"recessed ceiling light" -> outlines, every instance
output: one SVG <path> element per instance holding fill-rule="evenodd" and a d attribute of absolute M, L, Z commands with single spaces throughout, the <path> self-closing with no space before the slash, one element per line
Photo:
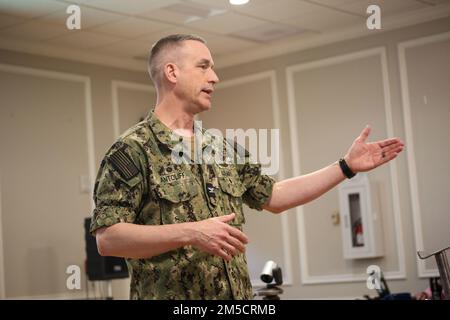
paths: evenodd
<path fill-rule="evenodd" d="M 235 5 L 243 5 L 249 2 L 249 0 L 229 0 L 230 4 Z"/>

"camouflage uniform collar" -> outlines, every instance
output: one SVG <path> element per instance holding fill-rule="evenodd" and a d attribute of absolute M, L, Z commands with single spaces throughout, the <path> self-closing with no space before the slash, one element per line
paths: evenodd
<path fill-rule="evenodd" d="M 183 138 L 175 133 L 158 119 L 155 115 L 153 110 L 148 114 L 147 119 L 149 125 L 157 139 L 163 144 L 167 146 L 171 151 Z"/>
<path fill-rule="evenodd" d="M 176 145 L 183 141 L 183 137 L 177 134 L 160 121 L 155 115 L 153 109 L 148 115 L 146 119 L 150 126 L 157 139 L 163 144 L 167 146 L 170 150 L 174 149 Z M 202 142 L 202 150 L 211 145 L 216 141 L 216 137 L 210 134 L 195 121 L 194 122 L 194 130 L 196 138 L 201 134 Z"/>

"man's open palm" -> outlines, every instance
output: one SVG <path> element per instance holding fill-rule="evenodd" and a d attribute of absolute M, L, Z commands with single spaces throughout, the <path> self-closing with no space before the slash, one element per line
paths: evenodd
<path fill-rule="evenodd" d="M 381 165 L 397 157 L 397 156 L 404 148 L 404 144 L 399 138 L 394 138 L 368 143 L 366 142 L 371 130 L 369 126 L 366 126 L 358 137 L 354 141 L 346 155 L 345 159 L 352 171 L 357 172 L 361 172 L 368 171 Z"/>

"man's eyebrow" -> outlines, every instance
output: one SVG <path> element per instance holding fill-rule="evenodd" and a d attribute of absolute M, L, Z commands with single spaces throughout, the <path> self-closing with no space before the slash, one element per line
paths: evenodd
<path fill-rule="evenodd" d="M 209 59 L 204 58 L 202 59 L 197 63 L 200 64 L 205 64 L 210 65 L 213 69 L 214 65 Z"/>

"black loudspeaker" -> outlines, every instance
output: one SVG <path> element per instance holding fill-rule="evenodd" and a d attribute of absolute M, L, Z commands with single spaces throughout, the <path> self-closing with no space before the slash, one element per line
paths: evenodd
<path fill-rule="evenodd" d="M 100 256 L 97 249 L 96 238 L 88 231 L 90 230 L 91 218 L 85 218 L 84 225 L 85 231 L 86 253 L 87 258 L 86 263 L 86 272 L 90 281 L 108 280 L 115 279 L 125 278 L 129 277 L 128 269 L 124 258 L 103 256 Z"/>

